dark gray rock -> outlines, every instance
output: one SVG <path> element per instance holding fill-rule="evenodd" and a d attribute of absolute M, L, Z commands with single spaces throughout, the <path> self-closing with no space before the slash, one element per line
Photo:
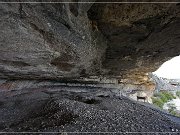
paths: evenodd
<path fill-rule="evenodd" d="M 99 63 L 102 53 L 105 48 L 105 42 L 100 32 L 93 32 L 91 29 L 91 24 L 87 16 L 86 11 L 90 7 L 89 4 L 52 4 L 43 4 L 39 3 L 35 4 L 31 3 L 24 4 L 20 3 L 13 4 L 9 4 L 0 4 L 1 13 L 0 15 L 1 21 L 0 48 L 1 52 L 0 57 L 0 67 L 1 71 L 0 76 L 2 78 L 32 78 L 55 79 L 65 77 L 76 77 L 87 73 L 93 73 L 97 65 L 93 63 Z M 102 49 L 98 51 L 98 47 L 102 45 L 103 47 L 99 49 Z"/>
<path fill-rule="evenodd" d="M 100 91 L 98 90 L 104 91 L 104 89 L 96 89 L 93 94 L 89 88 L 89 92 L 73 92 L 74 87 L 69 87 L 70 90 L 64 89 L 64 87 L 57 87 L 56 89 L 52 88 L 44 88 L 32 89 L 28 91 L 22 89 L 23 92 L 16 91 L 6 92 L 1 92 L 0 119 L 1 124 L 0 131 L 21 131 L 26 132 L 31 131 L 54 132 L 58 131 L 63 132 L 175 132 L 180 131 L 179 124 L 175 122 L 168 118 L 166 114 L 158 110 L 150 108 L 145 105 L 139 104 L 124 97 L 120 100 L 116 97 L 99 97 L 94 95 Z"/>
<path fill-rule="evenodd" d="M 160 4 L 122 4 L 76 3 L 45 3 L 1 3 L 0 6 L 1 13 L 0 14 L 1 23 L 0 28 L 0 52 L 0 77 L 3 78 L 51 79 L 68 78 L 78 78 L 81 76 L 101 75 L 112 76 L 118 76 L 122 78 L 130 78 L 133 80 L 132 76 L 138 73 L 142 75 L 145 73 L 154 71 L 165 61 L 171 57 L 179 54 L 180 49 L 178 44 L 179 42 L 179 4 L 174 3 Z"/>

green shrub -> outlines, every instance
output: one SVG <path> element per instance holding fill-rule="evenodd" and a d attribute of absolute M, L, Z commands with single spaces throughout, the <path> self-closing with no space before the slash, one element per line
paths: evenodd
<path fill-rule="evenodd" d="M 159 98 L 152 97 L 152 100 L 153 104 L 154 104 L 159 107 L 162 108 L 163 108 L 163 104 L 164 105 L 163 101 Z"/>
<path fill-rule="evenodd" d="M 169 112 L 170 113 L 175 116 L 179 115 L 175 112 L 177 111 L 172 110 L 168 110 Z"/>
<path fill-rule="evenodd" d="M 152 99 L 153 104 L 154 104 L 159 107 L 162 108 L 163 108 L 164 103 L 168 102 L 170 100 L 174 99 L 175 97 L 173 94 L 167 91 L 162 91 L 164 92 L 161 92 L 154 94 L 154 98 L 153 96 Z"/>
<path fill-rule="evenodd" d="M 176 112 L 176 108 L 174 104 L 169 104 L 169 110 L 168 108 L 169 113 L 170 113 L 175 116 L 180 117 L 180 114 Z"/>
<path fill-rule="evenodd" d="M 153 97 L 154 96 L 155 97 L 159 97 L 160 94 L 158 93 L 154 93 Z"/>
<path fill-rule="evenodd" d="M 166 98 L 164 99 L 167 103 L 168 100 L 172 100 L 172 99 L 176 98 L 171 92 L 165 91 L 167 92 L 160 92 L 158 97 L 162 98 Z"/>
<path fill-rule="evenodd" d="M 164 103 L 168 102 L 169 98 L 163 93 L 159 93 L 159 97 L 162 101 Z"/>
<path fill-rule="evenodd" d="M 163 108 L 164 103 L 165 103 L 169 102 L 168 101 L 176 98 L 172 93 L 167 91 L 163 91 L 164 92 L 155 93 L 153 98 L 152 96 L 152 100 L 153 104 L 161 108 L 162 110 Z M 171 104 L 167 104 L 169 105 L 169 110 L 168 108 L 169 113 L 170 113 L 175 116 L 180 117 L 180 114 L 175 111 L 176 109 L 175 105 Z M 179 98 L 180 96 L 180 91 L 177 91 L 176 94 Z"/>
<path fill-rule="evenodd" d="M 177 91 L 176 93 L 176 97 L 177 95 L 180 99 L 180 91 Z"/>
<path fill-rule="evenodd" d="M 168 103 L 167 105 L 169 109 L 169 111 L 177 110 L 176 109 L 176 107 L 174 103 Z"/>
<path fill-rule="evenodd" d="M 176 98 L 172 93 L 168 92 L 163 92 L 162 92 L 164 96 L 165 94 L 165 97 L 169 100 L 175 99 Z"/>

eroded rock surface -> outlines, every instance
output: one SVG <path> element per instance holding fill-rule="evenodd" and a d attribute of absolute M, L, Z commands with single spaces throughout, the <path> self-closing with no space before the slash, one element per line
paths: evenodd
<path fill-rule="evenodd" d="M 35 4 L 31 3 L 26 4 L 18 3 L 10 4 L 4 3 L 6 4 L 0 4 L 1 13 L 0 15 L 1 21 L 0 48 L 1 52 L 0 57 L 0 71 L 1 69 L 0 78 L 28 78 L 37 79 L 41 78 L 46 79 L 55 79 L 65 77 L 71 77 L 71 78 L 86 74 L 87 72 L 91 74 L 99 72 L 95 70 L 99 65 L 101 57 L 106 47 L 105 40 L 100 32 L 93 32 L 91 27 L 92 27 L 86 12 L 90 8 L 90 4 L 85 4 L 77 6 L 74 6 L 78 4 L 43 4 L 39 3 Z"/>
<path fill-rule="evenodd" d="M 179 25 L 179 4 L 101 4 L 103 5 L 94 4 L 88 12 L 91 19 L 97 21 L 98 27 L 101 32 L 105 35 L 108 40 L 107 47 L 108 45 L 103 63 L 103 67 L 109 70 L 111 74 L 123 74 L 125 77 L 140 81 L 143 79 L 138 79 L 140 76 L 141 78 L 148 72 L 152 72 L 165 61 L 174 55 L 174 56 L 179 55 L 179 48 L 177 44 L 179 42 L 178 33 L 180 32 Z"/>
<path fill-rule="evenodd" d="M 147 73 L 155 70 L 165 61 L 171 57 L 179 55 L 180 49 L 179 45 L 180 39 L 180 24 L 179 4 L 174 3 L 160 4 L 125 4 L 75 3 L 0 3 L 0 104 L 0 131 L 49 131 L 94 132 L 100 131 L 117 132 L 132 131 L 149 132 L 163 132 L 180 131 L 178 123 L 179 119 L 175 118 L 177 122 L 172 121 L 167 115 L 154 109 L 145 107 L 124 97 L 119 98 L 119 92 L 138 89 L 145 90 L 149 90 L 150 96 L 155 88 Z M 107 88 L 98 87 L 104 84 L 99 84 L 96 88 L 82 83 L 90 81 L 93 83 L 110 82 L 104 86 Z M 122 83 L 115 89 L 110 88 L 114 84 Z M 80 82 L 80 86 L 72 86 L 72 83 Z M 72 0 L 72 2 L 78 2 L 78 0 Z"/>
<path fill-rule="evenodd" d="M 1 3 L 0 6 L 1 13 L 0 14 L 0 45 L 1 54 L 0 52 L 0 78 L 17 78 L 47 79 L 70 78 L 78 78 L 81 76 L 101 75 L 112 76 L 117 76 L 121 78 L 128 78 L 130 82 L 135 80 L 142 84 L 144 79 L 139 79 L 146 75 L 147 72 L 151 72 L 155 70 L 165 61 L 171 57 L 179 55 L 180 48 L 178 44 L 179 42 L 180 29 L 179 24 L 179 4 L 174 3 L 158 4 L 118 4 L 108 3 L 104 4 L 96 3 L 63 3 L 55 4 L 51 3 L 47 4 L 37 3 L 12 3 L 14 4 Z"/>

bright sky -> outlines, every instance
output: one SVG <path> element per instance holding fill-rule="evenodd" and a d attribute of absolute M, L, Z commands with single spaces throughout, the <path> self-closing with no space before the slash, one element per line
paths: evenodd
<path fill-rule="evenodd" d="M 163 62 L 162 66 L 156 71 L 152 73 L 155 74 L 159 77 L 161 77 L 171 79 L 180 79 L 180 56 L 177 56 L 171 59 L 172 60 L 166 61 L 164 64 Z"/>

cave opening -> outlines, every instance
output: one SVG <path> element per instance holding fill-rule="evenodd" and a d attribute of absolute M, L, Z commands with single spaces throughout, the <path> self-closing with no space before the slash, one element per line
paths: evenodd
<path fill-rule="evenodd" d="M 154 81 L 156 86 L 155 90 L 155 94 L 156 92 L 165 91 L 175 91 L 174 94 L 179 88 L 180 90 L 180 69 L 179 71 L 180 67 L 180 55 L 178 56 L 176 56 L 168 60 L 161 65 L 156 71 L 152 72 L 151 77 Z"/>
<path fill-rule="evenodd" d="M 155 81 L 156 87 L 154 95 L 152 98 L 152 102 L 157 106 L 165 110 L 173 115 L 178 116 L 179 118 L 180 114 L 180 92 L 180 56 L 177 56 L 163 63 L 156 71 L 152 73 L 153 75 L 153 80 Z"/>
<path fill-rule="evenodd" d="M 154 72 L 152 73 L 159 77 L 170 79 L 180 79 L 180 69 L 179 71 L 180 67 L 180 55 L 178 56 L 177 56 L 163 63 L 159 68 L 160 69 L 158 69 Z"/>

